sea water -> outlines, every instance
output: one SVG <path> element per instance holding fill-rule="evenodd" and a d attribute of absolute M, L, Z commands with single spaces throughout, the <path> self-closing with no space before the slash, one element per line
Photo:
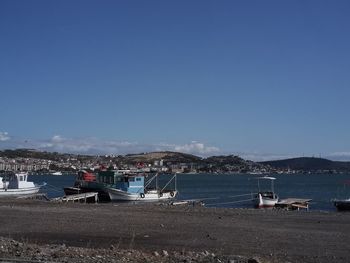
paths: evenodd
<path fill-rule="evenodd" d="M 253 193 L 257 192 L 258 187 L 256 175 L 238 174 L 177 174 L 177 180 L 178 200 L 202 200 L 207 207 L 219 207 L 248 208 L 252 207 L 251 197 Z M 288 198 L 301 198 L 312 199 L 310 206 L 310 210 L 315 210 L 336 211 L 331 201 L 334 198 L 350 198 L 350 187 L 344 187 L 344 182 L 350 179 L 350 174 L 281 174 L 279 175 L 271 175 L 277 179 L 274 182 L 274 189 L 281 199 Z M 52 175 L 34 175 L 29 177 L 29 180 L 38 183 L 46 182 L 48 186 L 41 190 L 47 193 L 48 197 L 52 198 L 64 195 L 63 187 L 74 185 L 75 175 L 56 176 Z M 260 189 L 267 190 L 271 187 L 270 180 L 260 180 Z M 159 182 L 159 186 L 164 185 L 170 177 L 169 175 L 161 175 Z M 173 183 L 168 188 L 175 187 Z"/>

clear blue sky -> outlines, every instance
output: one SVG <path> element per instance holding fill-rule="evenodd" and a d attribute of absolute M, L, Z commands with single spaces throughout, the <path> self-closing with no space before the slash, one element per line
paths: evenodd
<path fill-rule="evenodd" d="M 0 115 L 0 148 L 32 147 L 45 150 L 118 153 L 154 150 L 180 150 L 202 155 L 238 153 L 257 159 L 279 156 L 316 155 L 331 156 L 350 160 L 350 121 L 349 112 L 350 90 L 350 1 L 129 1 L 4 1 L 0 2 L 0 88 L 1 92 Z"/>

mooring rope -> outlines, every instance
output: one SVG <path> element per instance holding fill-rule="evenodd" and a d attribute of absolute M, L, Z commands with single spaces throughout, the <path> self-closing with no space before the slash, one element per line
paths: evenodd
<path fill-rule="evenodd" d="M 60 194 L 63 190 L 61 188 L 48 184 L 46 184 L 45 187 L 49 188 L 53 191 L 60 192 Z"/>
<path fill-rule="evenodd" d="M 244 200 L 235 201 L 229 202 L 225 202 L 217 203 L 209 204 L 205 204 L 205 206 L 214 206 L 219 205 L 232 204 L 244 202 L 246 202 L 251 201 L 256 199 L 246 199 Z"/>
<path fill-rule="evenodd" d="M 257 193 L 250 193 L 248 194 L 244 194 L 232 196 L 226 196 L 229 198 L 233 198 L 246 196 L 250 196 L 255 194 Z"/>

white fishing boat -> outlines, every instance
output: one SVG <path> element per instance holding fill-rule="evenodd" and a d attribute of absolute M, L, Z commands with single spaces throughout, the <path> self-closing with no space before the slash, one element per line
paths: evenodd
<path fill-rule="evenodd" d="M 277 178 L 265 176 L 263 177 L 259 177 L 255 178 L 258 182 L 258 192 L 253 195 L 253 199 L 252 200 L 256 208 L 265 208 L 274 207 L 277 202 L 279 201 L 279 197 L 278 196 L 274 191 L 274 181 Z M 269 180 L 271 183 L 271 188 L 268 190 L 261 190 L 260 181 L 261 180 Z"/>
<path fill-rule="evenodd" d="M 0 177 L 0 197 L 13 196 L 18 196 L 38 193 L 41 187 L 45 185 L 45 183 L 41 185 L 34 184 L 33 182 L 29 182 L 27 181 L 28 177 L 28 173 L 26 172 L 19 172 L 21 173 L 7 174 L 5 175 Z"/>
<path fill-rule="evenodd" d="M 155 175 L 146 182 L 144 174 L 126 174 L 110 171 L 99 173 L 99 177 L 101 176 L 105 176 L 104 180 L 108 182 L 114 182 L 114 184 L 108 187 L 105 187 L 106 192 L 107 191 L 111 201 L 159 201 L 164 200 L 171 199 L 175 198 L 178 192 L 176 189 L 176 173 L 163 187 L 159 187 L 158 182 L 158 174 Z M 175 183 L 174 189 L 166 189 L 173 180 Z M 151 182 L 155 182 L 155 188 L 150 188 Z"/>

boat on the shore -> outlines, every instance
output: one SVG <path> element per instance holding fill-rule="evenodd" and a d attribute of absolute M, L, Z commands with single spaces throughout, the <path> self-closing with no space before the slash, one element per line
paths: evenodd
<path fill-rule="evenodd" d="M 26 172 L 21 172 L 19 173 L 14 173 L 6 174 L 0 177 L 0 197 L 19 196 L 33 194 L 35 194 L 39 192 L 40 188 L 46 185 L 46 182 L 41 185 L 34 184 L 33 182 L 27 181 L 28 177 L 28 173 Z"/>
<path fill-rule="evenodd" d="M 66 195 L 79 194 L 89 192 L 98 192 L 100 201 L 155 201 L 175 198 L 177 194 L 176 185 L 176 173 L 163 187 L 159 187 L 158 177 L 158 173 L 154 175 L 146 181 L 145 178 L 152 176 L 149 174 L 134 172 L 127 170 L 116 170 L 100 171 L 96 174 L 83 170 L 78 173 L 75 183 L 72 187 L 65 187 L 64 191 Z M 172 181 L 175 185 L 174 189 L 166 189 Z M 151 187 L 152 183 L 156 185 Z"/>
<path fill-rule="evenodd" d="M 116 171 L 105 171 L 107 172 L 102 172 L 101 176 L 105 176 L 104 180 L 107 181 L 112 182 L 111 186 L 106 187 L 106 191 L 108 192 L 109 196 L 112 201 L 159 201 L 163 200 L 172 199 L 177 195 L 176 184 L 176 174 L 171 177 L 163 187 L 159 187 L 158 178 L 159 174 L 158 173 L 153 176 L 146 182 L 145 179 L 145 174 L 141 173 L 131 174 L 119 173 Z M 174 189 L 166 189 L 173 180 L 175 184 Z M 155 182 L 155 186 L 150 188 L 151 182 Z"/>
<path fill-rule="evenodd" d="M 77 175 L 73 186 L 68 187 L 64 187 L 65 196 L 66 195 L 73 195 L 92 192 L 97 192 L 98 194 L 99 201 L 110 201 L 108 194 L 104 189 L 105 185 L 103 182 L 98 182 L 97 179 L 97 175 L 89 171 L 84 170 L 80 170 Z"/>
<path fill-rule="evenodd" d="M 279 199 L 278 195 L 274 192 L 274 181 L 277 178 L 273 177 L 265 176 L 263 177 L 259 177 L 255 178 L 258 182 L 258 192 L 253 195 L 253 200 L 252 198 L 253 203 L 256 208 L 270 208 L 275 206 Z M 261 190 L 260 181 L 261 180 L 269 180 L 271 184 L 271 186 L 269 190 Z"/>

